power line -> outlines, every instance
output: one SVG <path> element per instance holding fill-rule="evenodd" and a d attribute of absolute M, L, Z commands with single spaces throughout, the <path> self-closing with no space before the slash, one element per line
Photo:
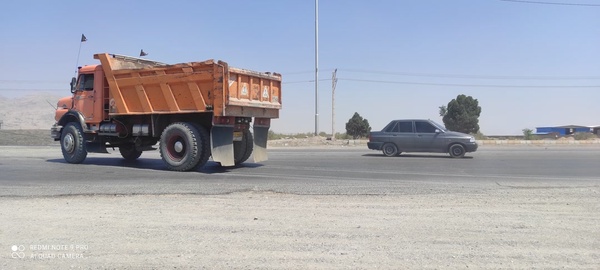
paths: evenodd
<path fill-rule="evenodd" d="M 596 7 L 600 7 L 600 4 L 596 4 L 578 3 L 574 3 L 554 2 L 536 1 L 518 0 L 501 0 L 499 1 L 512 2 L 522 3 L 533 4 L 554 5 L 573 6 L 579 6 Z"/>
<path fill-rule="evenodd" d="M 282 84 L 290 84 L 307 83 L 313 83 L 316 81 L 314 80 L 305 80 L 301 81 L 293 81 L 289 82 L 283 81 Z M 319 79 L 319 81 L 331 81 L 331 79 Z"/>
<path fill-rule="evenodd" d="M 23 89 L 9 88 L 0 88 L 0 91 L 63 91 L 68 92 L 68 88 L 62 89 L 35 89 L 27 88 L 29 89 L 21 88 Z"/>
<path fill-rule="evenodd" d="M 0 80 L 0 83 L 49 83 L 58 84 L 58 83 L 62 84 L 66 84 L 66 82 L 64 81 L 54 81 L 36 80 Z"/>
<path fill-rule="evenodd" d="M 600 76 L 519 76 L 497 75 L 473 75 L 451 74 L 441 74 L 419 73 L 394 72 L 386 71 L 363 70 L 357 69 L 338 69 L 342 71 L 360 73 L 376 74 L 391 75 L 405 76 L 420 77 L 428 77 L 451 78 L 476 79 L 509 80 L 507 79 L 522 80 L 591 80 L 600 79 Z"/>
<path fill-rule="evenodd" d="M 396 84 L 414 85 L 435 86 L 463 87 L 479 87 L 502 88 L 600 88 L 600 85 L 559 85 L 498 85 L 476 84 L 457 84 L 435 83 L 414 82 L 394 81 L 375 80 L 361 79 L 357 79 L 339 78 L 338 80 L 346 81 L 365 82 L 377 83 Z"/>
<path fill-rule="evenodd" d="M 396 72 L 392 71 L 365 70 L 363 69 L 350 69 L 339 68 L 338 71 L 343 71 L 353 73 L 360 73 L 398 76 L 417 77 L 446 78 L 471 79 L 479 79 L 502 80 L 600 80 L 600 76 L 593 76 L 589 75 L 585 76 L 553 76 L 549 75 L 529 76 L 500 75 L 480 75 L 458 74 L 449 74 L 427 73 Z M 307 72 L 281 73 L 284 75 L 309 74 L 315 71 L 309 71 Z M 314 80 L 310 81 L 314 83 Z M 305 82 L 304 80 L 299 82 Z"/>
<path fill-rule="evenodd" d="M 396 84 L 411 85 L 432 86 L 455 87 L 475 87 L 498 88 L 552 88 L 556 89 L 565 88 L 600 88 L 600 85 L 506 85 L 484 84 L 460 84 L 440 83 L 418 82 L 395 81 L 379 80 L 364 79 L 342 78 L 337 78 L 337 80 L 343 81 L 366 82 L 373 83 Z M 306 81 L 301 81 L 283 82 L 282 84 L 314 83 L 314 80 L 304 80 Z M 331 81 L 331 79 L 321 79 L 318 81 Z"/>
<path fill-rule="evenodd" d="M 312 74 L 315 72 L 313 71 L 294 71 L 292 72 L 283 72 L 280 74 L 285 75 L 291 75 L 308 74 Z"/>

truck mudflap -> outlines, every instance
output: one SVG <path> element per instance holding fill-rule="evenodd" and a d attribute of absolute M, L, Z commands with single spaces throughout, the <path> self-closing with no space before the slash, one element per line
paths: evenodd
<path fill-rule="evenodd" d="M 254 142 L 253 157 L 255 162 L 259 162 L 268 160 L 267 149 L 268 132 L 270 125 L 270 118 L 256 118 L 253 126 L 254 136 Z"/>
<path fill-rule="evenodd" d="M 214 162 L 220 162 L 222 166 L 235 166 L 234 155 L 234 148 L 233 144 L 234 130 L 234 126 L 213 126 L 211 130 L 211 148 L 212 158 Z"/>
<path fill-rule="evenodd" d="M 253 127 L 254 134 L 254 143 L 253 156 L 254 162 L 259 162 L 268 160 L 267 150 L 267 146 L 268 134 L 269 127 L 255 126 Z"/>

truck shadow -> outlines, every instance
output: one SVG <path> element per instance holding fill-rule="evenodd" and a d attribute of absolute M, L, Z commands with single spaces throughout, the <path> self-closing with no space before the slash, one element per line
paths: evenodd
<path fill-rule="evenodd" d="M 453 158 L 448 155 L 441 154 L 437 155 L 433 154 L 402 154 L 398 156 L 392 157 L 388 157 L 382 154 L 365 154 L 361 156 L 367 157 L 371 157 L 392 158 L 421 158 L 442 159 L 456 159 L 454 158 Z M 473 157 L 471 156 L 465 156 L 462 158 L 458 158 L 461 159 L 473 159 Z"/>
<path fill-rule="evenodd" d="M 144 169 L 171 172 L 175 172 L 168 169 L 164 164 L 163 159 L 141 158 L 130 161 L 120 158 L 87 157 L 82 164 L 69 164 L 63 159 L 48 159 L 45 161 L 52 163 L 57 163 L 75 166 L 91 166 L 114 167 L 127 168 Z M 208 161 L 202 168 L 186 172 L 189 173 L 195 173 L 193 172 L 208 174 L 214 174 L 225 173 L 242 168 L 258 168 L 264 166 L 263 164 L 251 163 L 244 163 L 237 166 L 225 167 L 216 162 Z"/>

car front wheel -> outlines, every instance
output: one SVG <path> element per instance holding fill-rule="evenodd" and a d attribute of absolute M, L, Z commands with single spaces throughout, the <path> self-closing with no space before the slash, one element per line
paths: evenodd
<path fill-rule="evenodd" d="M 383 145 L 382 150 L 383 154 L 386 156 L 390 157 L 397 156 L 399 153 L 398 149 L 396 145 L 392 143 L 387 143 Z"/>
<path fill-rule="evenodd" d="M 454 144 L 449 147 L 449 153 L 451 157 L 456 158 L 460 158 L 464 157 L 465 153 L 465 148 L 460 144 Z"/>

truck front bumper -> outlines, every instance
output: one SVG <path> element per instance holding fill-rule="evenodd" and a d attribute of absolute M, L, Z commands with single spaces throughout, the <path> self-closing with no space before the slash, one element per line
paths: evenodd
<path fill-rule="evenodd" d="M 51 127 L 50 134 L 51 132 L 51 137 L 56 141 L 60 140 L 62 128 L 64 128 L 60 125 L 55 124 Z"/>

